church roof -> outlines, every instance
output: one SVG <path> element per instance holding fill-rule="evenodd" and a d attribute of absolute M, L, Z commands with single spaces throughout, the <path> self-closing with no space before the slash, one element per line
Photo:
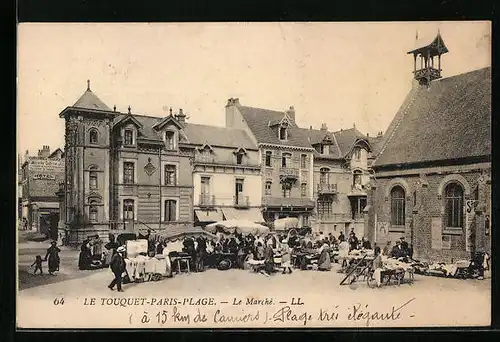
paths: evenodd
<path fill-rule="evenodd" d="M 413 87 L 383 138 L 384 142 L 380 152 L 374 162 L 374 166 L 408 164 L 435 161 L 451 160 L 474 157 L 486 157 L 491 156 L 491 67 L 489 67 L 443 79 L 432 81 L 429 88 L 425 87 Z"/>
<path fill-rule="evenodd" d="M 104 103 L 88 88 L 84 93 L 75 103 L 72 107 L 87 109 L 91 110 L 112 111 L 108 106 Z"/>

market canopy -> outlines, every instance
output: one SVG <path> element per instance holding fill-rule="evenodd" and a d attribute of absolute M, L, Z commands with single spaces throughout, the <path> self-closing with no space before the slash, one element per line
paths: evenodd
<path fill-rule="evenodd" d="M 222 213 L 220 209 L 210 210 L 206 210 L 196 209 L 195 212 L 196 218 L 197 218 L 199 222 L 215 222 L 222 221 L 223 219 Z"/>
<path fill-rule="evenodd" d="M 277 230 L 285 230 L 294 229 L 298 228 L 298 219 L 293 217 L 286 217 L 288 218 L 283 218 L 275 220 L 274 223 L 274 229 Z"/>
<path fill-rule="evenodd" d="M 260 235 L 264 234 L 269 233 L 270 229 L 268 227 L 246 220 L 229 220 L 225 221 L 222 221 L 207 225 L 205 228 L 209 233 L 215 233 L 221 231 L 227 234 L 236 234 L 234 233 Z"/>
<path fill-rule="evenodd" d="M 171 242 L 183 239 L 187 237 L 194 237 L 203 236 L 215 240 L 217 237 L 209 232 L 204 230 L 201 227 L 196 226 L 192 227 L 180 227 L 176 229 L 174 227 L 159 231 L 154 233 L 157 239 L 165 240 Z"/>
<path fill-rule="evenodd" d="M 258 208 L 239 209 L 233 208 L 227 207 L 229 208 L 221 208 L 226 220 L 241 220 L 250 221 L 256 223 L 261 223 L 265 221 L 262 216 L 261 210 Z M 216 221 L 222 221 L 221 219 Z"/>

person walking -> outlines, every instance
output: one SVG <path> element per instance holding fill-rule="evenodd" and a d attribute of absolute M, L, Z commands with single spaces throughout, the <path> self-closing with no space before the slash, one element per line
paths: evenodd
<path fill-rule="evenodd" d="M 55 271 L 59 271 L 60 259 L 59 254 L 60 250 L 57 246 L 57 242 L 52 240 L 51 244 L 51 248 L 50 246 L 47 250 L 47 253 L 44 259 L 44 261 L 48 261 L 49 274 L 53 276 Z"/>
<path fill-rule="evenodd" d="M 122 275 L 125 270 L 125 262 L 122 254 L 126 251 L 124 246 L 119 246 L 116 251 L 118 252 L 113 255 L 110 265 L 111 270 L 114 274 L 114 278 L 108 286 L 109 289 L 114 290 L 114 287 L 116 284 L 118 292 L 123 292 L 122 287 Z"/>
<path fill-rule="evenodd" d="M 292 272 L 290 260 L 291 260 L 290 253 L 290 248 L 288 244 L 288 240 L 285 239 L 281 241 L 281 246 L 282 260 L 281 265 L 283 269 L 283 274 L 286 274 L 288 270 L 288 274 L 291 274 Z"/>

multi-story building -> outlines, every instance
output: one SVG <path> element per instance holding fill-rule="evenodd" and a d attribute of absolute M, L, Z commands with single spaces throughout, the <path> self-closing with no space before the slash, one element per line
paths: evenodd
<path fill-rule="evenodd" d="M 261 184 L 263 217 L 267 221 L 273 221 L 280 218 L 289 217 L 297 217 L 300 226 L 310 226 L 310 218 L 314 207 L 313 194 L 313 156 L 314 150 L 308 140 L 307 135 L 295 124 L 295 111 L 293 107 L 283 112 L 244 106 L 239 103 L 239 99 L 230 98 L 226 106 L 226 127 L 244 130 L 248 135 L 253 143 L 258 146 L 262 180 Z"/>
<path fill-rule="evenodd" d="M 352 230 L 359 236 L 364 236 L 364 211 L 367 199 L 366 186 L 369 182 L 368 161 L 372 151 L 371 146 L 367 138 L 355 128 L 333 132 L 329 131 L 324 123 L 320 129 L 303 129 L 309 138 L 310 143 L 314 148 L 314 175 L 313 180 L 314 198 L 316 205 L 312 222 L 312 230 L 338 234 L 342 231 L 346 234 Z"/>
<path fill-rule="evenodd" d="M 59 219 L 59 207 L 58 198 L 56 194 L 59 188 L 59 183 L 64 180 L 64 157 L 63 153 L 59 148 L 50 153 L 50 147 L 45 145 L 41 150 L 39 150 L 37 156 L 30 156 L 26 153 L 21 169 L 21 175 L 20 175 L 22 187 L 21 191 L 22 197 L 21 219 L 26 221 L 28 229 L 33 229 L 52 238 L 57 238 L 57 227 Z"/>
<path fill-rule="evenodd" d="M 127 113 L 120 113 L 104 104 L 91 90 L 90 86 L 74 105 L 66 108 L 59 114 L 66 121 L 66 179 L 61 188 L 62 208 L 64 220 L 59 223 L 69 243 L 78 243 L 91 234 L 105 235 L 109 232 L 137 231 L 151 229 L 157 232 L 188 229 L 193 223 L 193 212 L 192 208 L 193 194 L 192 164 L 194 149 L 188 142 L 184 129 L 186 115 L 181 112 L 175 116 L 171 114 L 165 117 L 153 117 L 132 113 L 130 106 Z"/>
<path fill-rule="evenodd" d="M 256 144 L 252 142 L 250 138 L 244 130 L 230 128 L 191 124 L 186 124 L 185 131 L 190 144 L 196 146 L 193 164 L 193 173 L 195 224 L 201 226 L 217 221 L 236 219 L 243 219 L 255 222 L 263 222 L 261 211 L 261 196 L 262 198 L 259 152 Z"/>
<path fill-rule="evenodd" d="M 374 172 L 369 199 L 369 218 L 368 226 L 372 228 L 370 237 L 380 245 L 389 240 L 393 242 L 403 236 L 413 245 L 415 257 L 423 260 L 448 261 L 469 257 L 471 252 L 491 250 L 491 68 L 486 68 L 446 78 L 441 78 L 441 55 L 448 51 L 439 33 L 432 43 L 409 52 L 414 57 L 415 65 L 413 86 L 384 136 L 382 147 L 372 165 Z M 421 68 L 417 70 L 417 58 L 421 59 Z M 434 68 L 434 59 L 438 59 L 438 67 Z"/>

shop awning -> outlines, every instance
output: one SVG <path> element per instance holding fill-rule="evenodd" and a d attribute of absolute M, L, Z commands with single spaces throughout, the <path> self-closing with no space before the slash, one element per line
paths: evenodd
<path fill-rule="evenodd" d="M 226 220 L 244 220 L 257 223 L 261 223 L 265 221 L 259 208 L 238 209 L 234 208 L 223 208 L 222 211 Z"/>
<path fill-rule="evenodd" d="M 199 222 L 215 222 L 222 221 L 223 219 L 222 213 L 220 209 L 210 210 L 205 210 L 197 209 L 196 211 L 195 209 L 195 214 Z"/>
<path fill-rule="evenodd" d="M 32 206 L 35 206 L 39 208 L 40 209 L 59 209 L 59 202 L 32 202 Z"/>

